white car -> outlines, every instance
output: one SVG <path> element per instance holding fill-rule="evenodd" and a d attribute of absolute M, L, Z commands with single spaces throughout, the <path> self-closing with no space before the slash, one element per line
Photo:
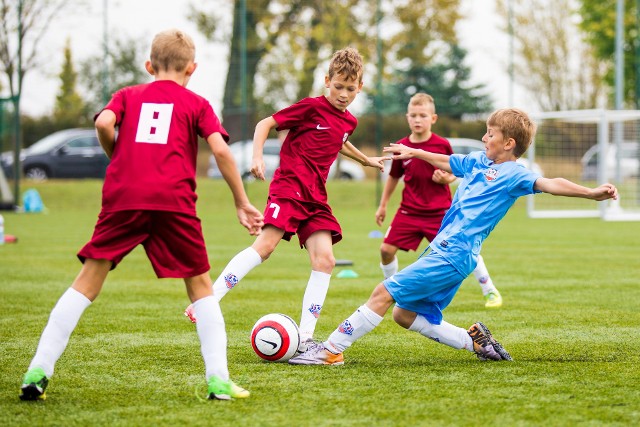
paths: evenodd
<path fill-rule="evenodd" d="M 363 167 L 358 163 L 343 156 L 333 163 L 329 172 L 329 178 L 337 178 L 347 180 L 355 180 L 360 181 L 365 179 L 365 172 Z M 236 141 L 229 145 L 241 175 L 245 179 L 254 179 L 250 173 L 253 151 L 253 140 Z M 275 138 L 270 138 L 265 141 L 263 149 L 263 157 L 265 164 L 265 177 L 268 179 L 272 178 L 280 162 L 280 154 L 281 144 L 279 139 Z M 216 162 L 215 157 L 211 154 L 207 174 L 211 178 L 221 178 L 222 176 Z"/>
<path fill-rule="evenodd" d="M 620 161 L 619 166 L 620 178 L 624 179 L 640 175 L 639 144 L 636 142 L 625 141 L 620 144 Z M 587 150 L 581 159 L 582 169 L 582 180 L 592 181 L 597 179 L 598 175 L 599 145 L 594 145 Z M 617 149 L 615 144 L 610 144 L 607 150 L 607 176 L 604 180 L 610 180 L 617 177 Z"/>

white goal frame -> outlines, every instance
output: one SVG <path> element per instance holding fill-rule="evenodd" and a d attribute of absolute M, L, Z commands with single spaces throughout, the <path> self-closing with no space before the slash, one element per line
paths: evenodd
<path fill-rule="evenodd" d="M 607 221 L 640 221 L 640 177 L 636 176 L 625 179 L 621 176 L 620 167 L 621 161 L 620 154 L 616 154 L 615 162 L 612 169 L 608 169 L 608 162 L 600 159 L 608 159 L 608 151 L 613 147 L 620 147 L 625 135 L 625 128 L 636 129 L 630 133 L 637 135 L 632 140 L 638 143 L 640 132 L 640 110 L 615 110 L 593 109 L 537 113 L 532 115 L 538 126 L 537 137 L 544 138 L 545 125 L 553 123 L 557 128 L 561 128 L 565 123 L 569 126 L 579 124 L 595 126 L 598 135 L 590 135 L 597 138 L 597 178 L 595 182 L 582 183 L 588 186 L 598 185 L 610 181 L 617 185 L 621 194 L 621 199 L 616 201 L 591 202 L 587 201 L 579 209 L 567 208 L 549 208 L 548 204 L 542 203 L 535 198 L 546 197 L 554 197 L 547 195 L 535 195 L 527 197 L 527 213 L 532 218 L 579 218 L 598 217 Z M 580 179 L 572 176 L 564 176 L 562 170 L 557 168 L 547 175 L 545 167 L 545 157 L 536 155 L 536 145 L 535 140 L 528 151 L 527 157 L 531 163 L 538 162 L 548 178 L 562 176 L 580 183 Z M 563 141 L 553 142 L 561 153 Z M 582 166 L 572 160 L 576 170 Z M 624 195 L 630 192 L 635 195 L 631 197 Z M 621 153 L 620 148 L 614 153 Z M 635 156 L 640 155 L 637 151 Z"/>

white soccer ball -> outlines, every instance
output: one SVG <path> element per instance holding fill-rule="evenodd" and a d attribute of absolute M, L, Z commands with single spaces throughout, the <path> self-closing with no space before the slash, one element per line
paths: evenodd
<path fill-rule="evenodd" d="M 271 313 L 260 318 L 255 324 L 252 329 L 250 337 L 252 348 L 259 357 L 267 361 L 274 362 L 287 362 L 296 352 L 300 343 L 300 336 L 298 327 L 295 321 L 290 317 L 286 315 L 278 313 Z"/>

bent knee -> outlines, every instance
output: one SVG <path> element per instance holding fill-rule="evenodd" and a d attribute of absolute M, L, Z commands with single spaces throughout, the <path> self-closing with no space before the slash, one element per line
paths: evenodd
<path fill-rule="evenodd" d="M 393 320 L 400 326 L 408 330 L 415 320 L 416 314 L 412 312 L 402 309 L 395 307 L 393 311 Z"/>
<path fill-rule="evenodd" d="M 384 265 L 388 264 L 393 261 L 398 249 L 394 246 L 384 243 L 382 243 L 380 247 L 380 251 L 381 257 Z"/>
<path fill-rule="evenodd" d="M 255 244 L 251 247 L 256 251 L 263 261 L 267 260 L 274 251 L 277 246 L 277 241 L 276 243 L 270 242 L 262 242 L 259 244 Z"/>
<path fill-rule="evenodd" d="M 335 257 L 331 254 L 325 254 L 318 256 L 314 257 L 311 261 L 312 267 L 313 270 L 318 271 L 329 273 L 333 271 L 336 262 Z"/>

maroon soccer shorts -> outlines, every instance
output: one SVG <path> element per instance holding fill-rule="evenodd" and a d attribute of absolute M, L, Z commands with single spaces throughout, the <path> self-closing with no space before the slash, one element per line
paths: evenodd
<path fill-rule="evenodd" d="M 197 216 L 165 211 L 144 211 L 131 210 L 107 213 L 101 212 L 91 240 L 77 254 L 82 263 L 86 259 L 109 259 L 113 264 L 111 269 L 115 268 L 125 256 L 135 248 L 138 244 L 142 244 L 158 278 L 189 278 L 208 272 L 210 268 L 200 220 Z"/>
<path fill-rule="evenodd" d="M 264 211 L 264 221 L 265 225 L 269 224 L 285 231 L 283 239 L 289 241 L 294 234 L 298 235 L 300 246 L 304 247 L 306 240 L 315 232 L 325 230 L 330 231 L 332 236 L 332 243 L 335 244 L 342 239 L 341 228 L 338 222 L 327 205 L 315 203 L 307 203 L 288 198 L 280 198 L 273 196 L 269 196 L 266 207 Z"/>
<path fill-rule="evenodd" d="M 429 242 L 433 240 L 439 229 L 444 215 L 443 211 L 430 215 L 423 215 L 419 216 L 406 214 L 402 210 L 398 210 L 384 237 L 384 242 L 397 247 L 402 250 L 407 251 L 411 250 L 415 251 L 419 246 L 423 238 L 426 238 Z"/>

